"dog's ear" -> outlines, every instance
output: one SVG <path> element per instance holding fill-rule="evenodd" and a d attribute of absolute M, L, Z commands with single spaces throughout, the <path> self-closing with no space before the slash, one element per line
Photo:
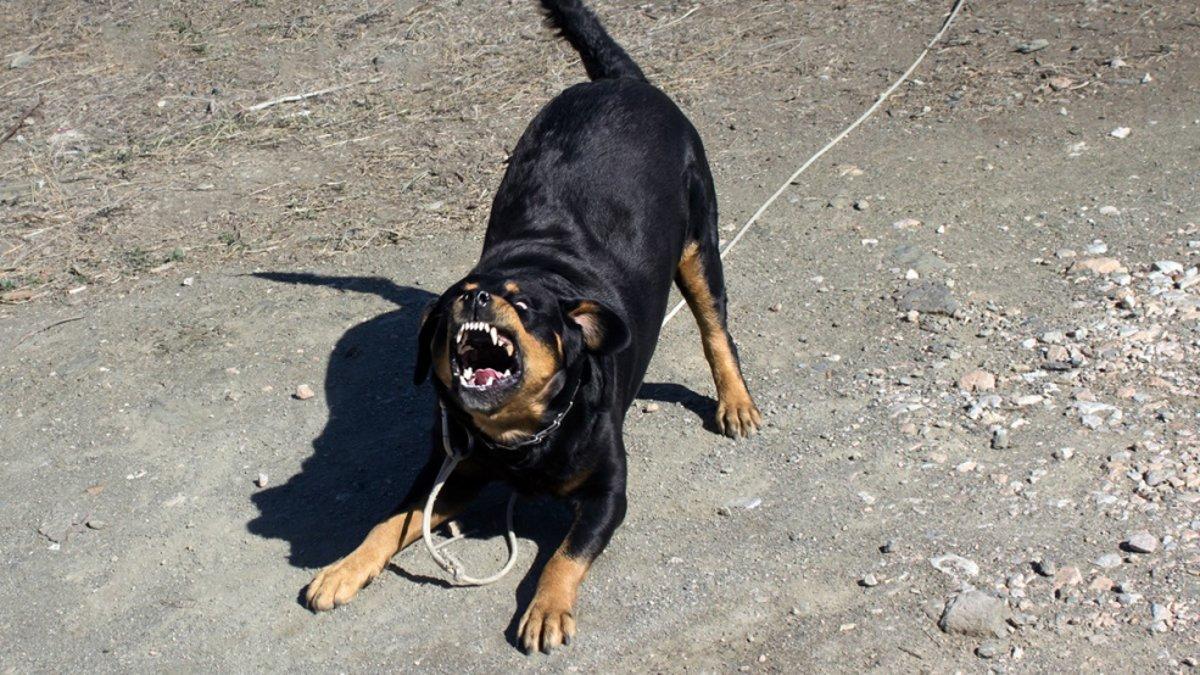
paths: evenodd
<path fill-rule="evenodd" d="M 413 384 L 420 385 L 425 381 L 432 364 L 431 350 L 434 339 L 443 332 L 443 320 L 440 297 L 430 302 L 422 311 L 416 346 L 416 362 L 413 375 Z"/>
<path fill-rule="evenodd" d="M 630 332 L 624 321 L 613 311 L 601 303 L 594 300 L 583 299 L 567 300 L 563 305 L 567 318 L 581 330 L 584 343 L 589 351 L 599 354 L 612 354 L 625 348 L 630 342 Z"/>

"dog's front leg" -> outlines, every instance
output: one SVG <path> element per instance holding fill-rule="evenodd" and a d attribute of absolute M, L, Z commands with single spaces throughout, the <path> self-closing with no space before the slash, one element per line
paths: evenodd
<path fill-rule="evenodd" d="M 347 603 L 365 586 L 379 574 L 394 555 L 421 538 L 424 518 L 429 517 L 432 529 L 460 513 L 480 491 L 487 481 L 470 462 L 461 463 L 445 484 L 432 514 L 423 513 L 424 505 L 440 462 L 436 455 L 425 468 L 401 506 L 389 517 L 372 528 L 362 543 L 350 554 L 320 571 L 307 587 L 305 597 L 310 608 L 316 611 L 325 611 Z"/>
<path fill-rule="evenodd" d="M 538 650 L 548 653 L 557 646 L 569 643 L 576 633 L 575 606 L 579 587 L 591 564 L 607 545 L 613 533 L 623 520 L 626 510 L 626 498 L 623 488 L 618 491 L 572 498 L 575 514 L 575 520 L 569 533 L 541 573 L 536 592 L 519 625 L 518 638 L 526 652 Z"/>

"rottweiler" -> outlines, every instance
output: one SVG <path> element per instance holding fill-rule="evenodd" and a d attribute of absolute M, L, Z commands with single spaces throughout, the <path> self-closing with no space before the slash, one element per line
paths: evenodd
<path fill-rule="evenodd" d="M 419 539 L 425 517 L 435 527 L 460 513 L 488 482 L 502 479 L 520 494 L 551 494 L 567 500 L 574 510 L 574 524 L 545 567 L 518 629 L 518 642 L 527 651 L 546 651 L 569 642 L 576 632 L 575 605 L 580 583 L 625 516 L 627 463 L 622 426 L 653 355 L 674 280 L 694 314 L 717 391 L 716 426 L 735 439 L 755 433 L 762 420 L 745 383 L 726 319 L 727 300 L 719 251 L 717 199 L 701 138 L 687 118 L 609 35 L 592 12 L 577 0 L 540 0 L 548 23 L 578 51 L 590 81 L 567 88 L 540 111 L 516 145 L 492 205 L 481 257 L 473 269 L 426 308 L 418 334 L 414 382 L 421 384 L 431 370 L 439 404 L 446 412 L 451 443 L 475 448 L 447 480 L 433 514 L 421 510 L 443 459 L 441 411 L 435 412 L 431 457 L 395 514 L 375 526 L 356 550 L 318 573 L 304 594 L 313 610 L 327 610 L 350 601 L 399 551 Z"/>

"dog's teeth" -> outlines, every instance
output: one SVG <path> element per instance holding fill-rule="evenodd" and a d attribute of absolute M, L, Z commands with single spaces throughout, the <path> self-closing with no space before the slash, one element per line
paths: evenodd
<path fill-rule="evenodd" d="M 514 346 L 510 343 L 506 342 L 505 345 L 506 350 L 509 357 L 512 357 L 514 353 Z"/>
<path fill-rule="evenodd" d="M 511 377 L 511 373 L 509 369 L 506 369 L 503 374 L 503 378 L 507 378 Z"/>
<path fill-rule="evenodd" d="M 493 345 L 498 344 L 498 336 L 497 331 L 493 326 L 490 330 L 490 335 Z"/>

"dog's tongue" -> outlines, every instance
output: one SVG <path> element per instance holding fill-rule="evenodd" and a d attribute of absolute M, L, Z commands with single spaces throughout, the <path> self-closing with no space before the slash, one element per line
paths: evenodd
<path fill-rule="evenodd" d="M 500 375 L 497 371 L 489 368 L 482 368 L 474 372 L 473 383 L 478 386 L 483 386 L 494 380 L 499 379 Z"/>

